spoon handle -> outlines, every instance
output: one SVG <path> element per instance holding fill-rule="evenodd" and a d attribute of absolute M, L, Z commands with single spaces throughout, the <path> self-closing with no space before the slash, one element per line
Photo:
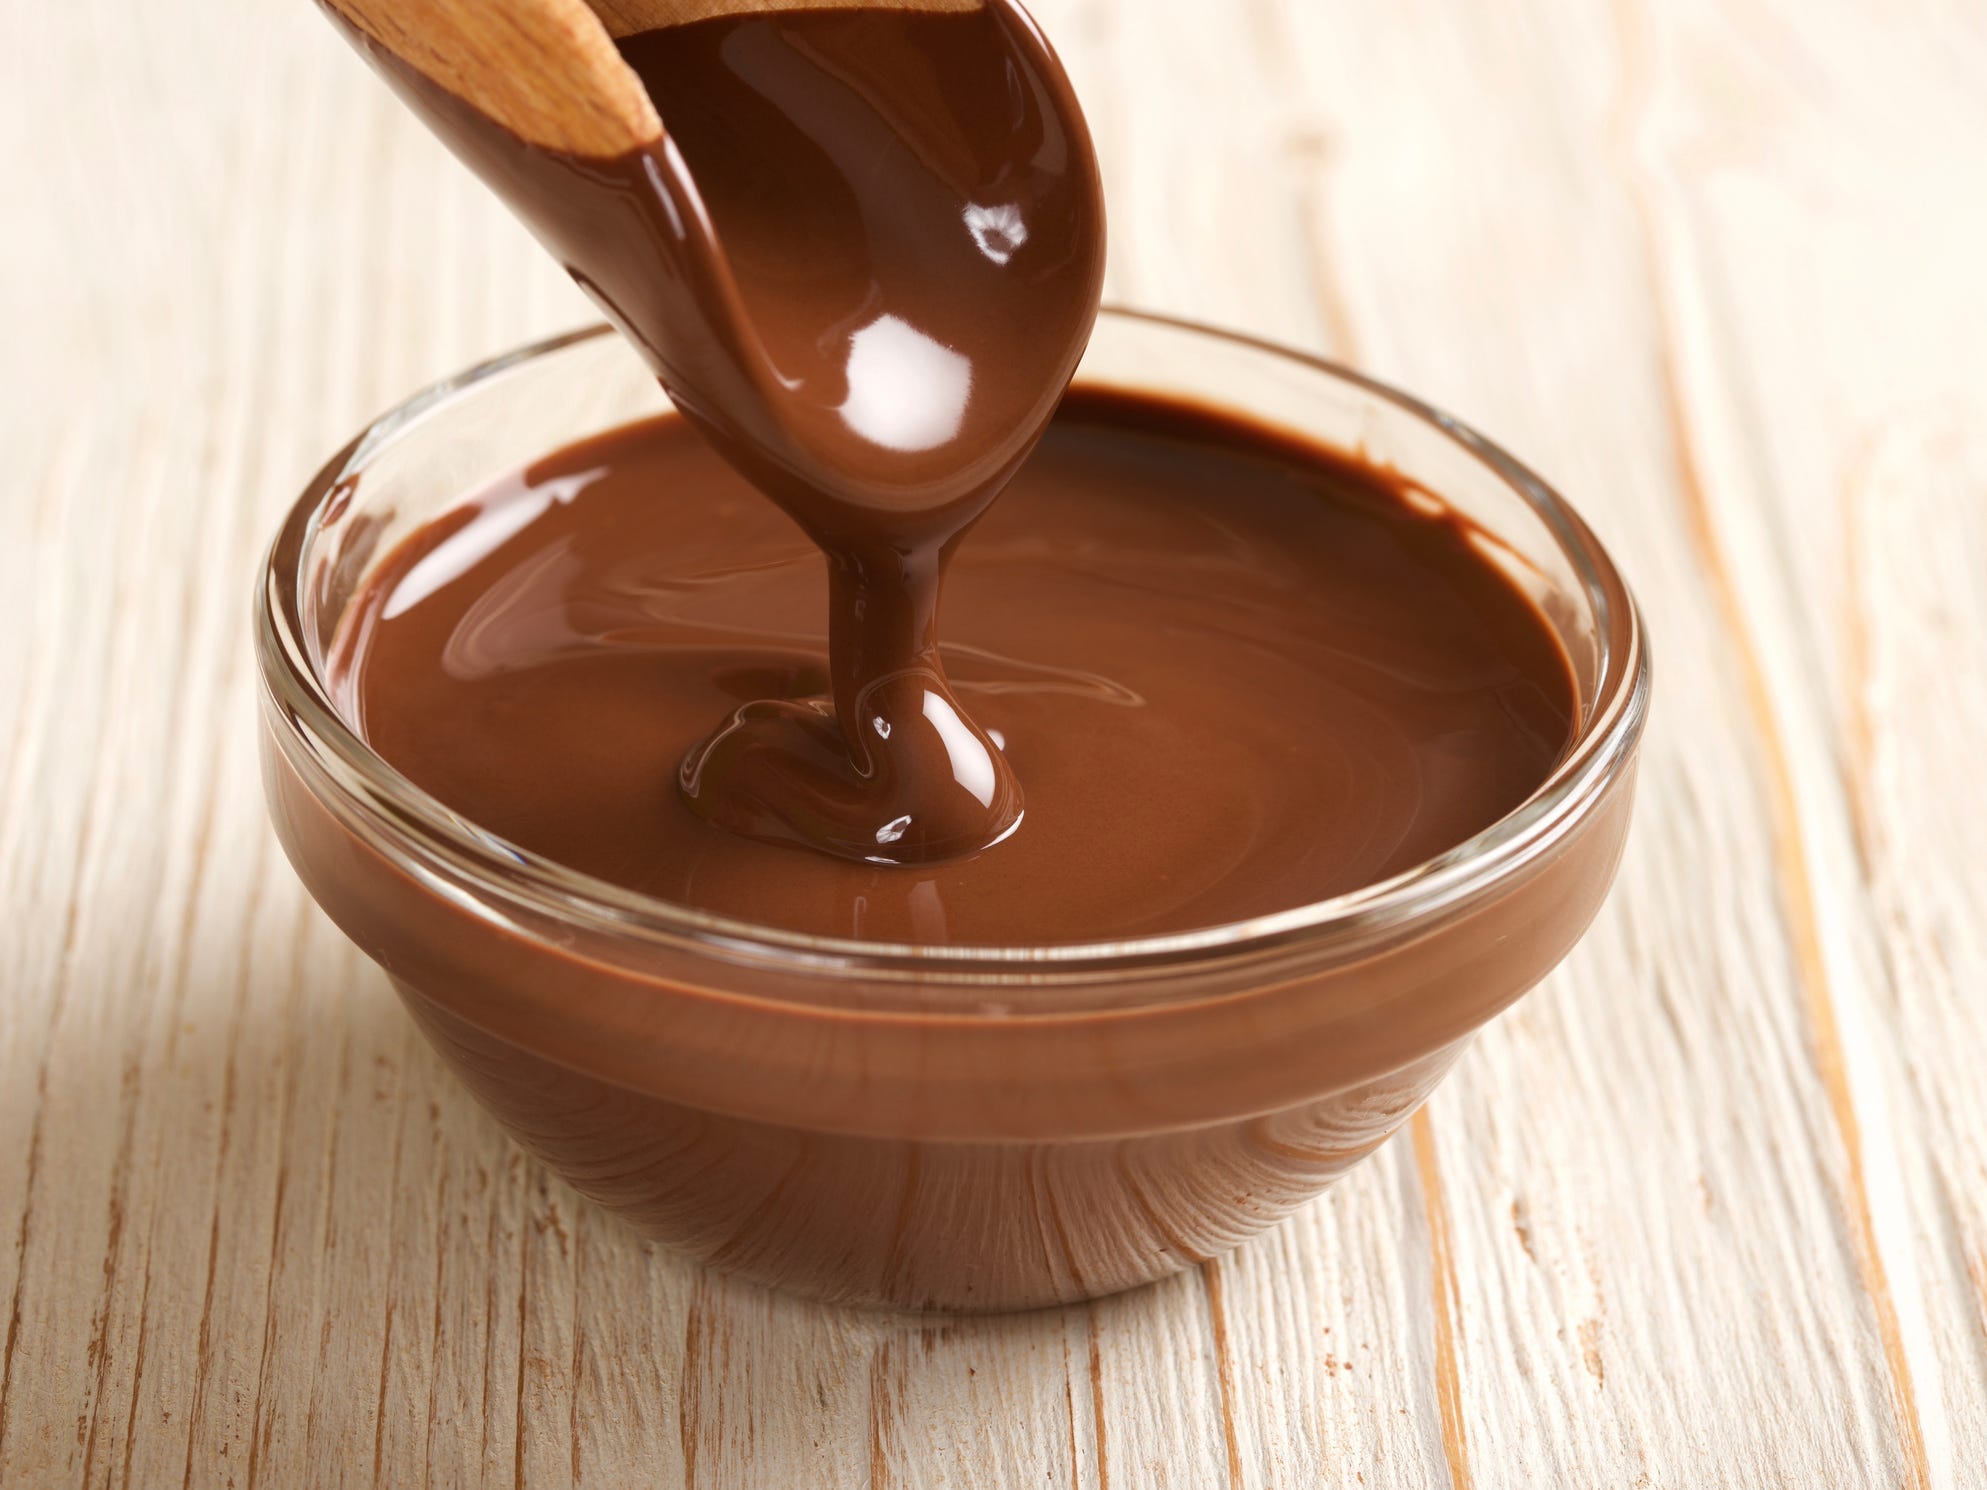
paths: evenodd
<path fill-rule="evenodd" d="M 620 57 L 604 25 L 583 0 L 319 0 L 331 16 L 531 144 L 590 158 L 614 158 L 657 139 L 662 132 L 659 118 L 640 81 Z"/>
<path fill-rule="evenodd" d="M 620 37 L 717 16 L 800 10 L 860 8 L 936 12 L 960 12 L 980 9 L 986 0 L 587 0 L 612 37 Z"/>

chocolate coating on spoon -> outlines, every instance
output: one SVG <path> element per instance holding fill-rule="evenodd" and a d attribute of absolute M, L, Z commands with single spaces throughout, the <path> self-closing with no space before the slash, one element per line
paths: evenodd
<path fill-rule="evenodd" d="M 1012 833 L 1023 815 L 1022 790 L 1004 754 L 960 705 L 936 645 L 939 596 L 950 555 L 1037 441 L 1087 342 L 1102 285 L 1104 221 L 1100 181 L 1082 112 L 1048 44 L 1015 6 L 996 2 L 972 11 L 816 10 L 721 17 L 625 38 L 618 44 L 660 110 L 666 133 L 651 145 L 609 160 L 590 159 L 528 144 L 375 46 L 360 45 L 428 124 L 500 193 L 645 353 L 680 410 L 742 474 L 784 508 L 829 558 L 829 677 L 821 698 L 747 700 L 682 759 L 680 787 L 696 811 L 741 833 L 881 863 L 934 862 L 976 853 Z"/>

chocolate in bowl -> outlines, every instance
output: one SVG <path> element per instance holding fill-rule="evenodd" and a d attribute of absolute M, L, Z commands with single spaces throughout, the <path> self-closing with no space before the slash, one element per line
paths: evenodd
<path fill-rule="evenodd" d="M 1405 1122 L 1482 1023 L 1534 985 L 1573 945 L 1607 893 L 1625 833 L 1648 682 L 1646 649 L 1629 592 L 1587 527 L 1534 476 L 1455 422 L 1351 373 L 1262 344 L 1152 317 L 1110 311 L 1100 322 L 1077 384 L 1152 393 L 1239 415 L 1396 470 L 1486 534 L 1485 552 L 1536 604 L 1567 654 L 1579 727 L 1559 766 L 1526 802 L 1458 847 L 1375 886 L 1235 924 L 1107 942 L 987 947 L 848 941 L 746 924 L 648 898 L 533 857 L 423 794 L 364 744 L 327 683 L 326 657 L 344 611 L 397 542 L 509 469 L 653 411 L 654 387 L 641 363 L 603 328 L 525 349 L 421 394 L 376 423 L 310 484 L 273 546 L 258 603 L 266 784 L 279 837 L 318 902 L 387 973 L 434 1045 L 518 1140 L 584 1192 L 659 1240 L 733 1273 L 826 1298 L 913 1308 L 1002 1310 L 1093 1297 L 1147 1281 L 1225 1250 L 1315 1194 Z"/>

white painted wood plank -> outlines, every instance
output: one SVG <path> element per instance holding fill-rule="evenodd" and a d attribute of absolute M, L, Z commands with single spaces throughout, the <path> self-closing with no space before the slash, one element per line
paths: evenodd
<path fill-rule="evenodd" d="M 1577 497 L 1626 559 L 1648 607 L 1665 681 L 1683 675 L 1684 715 L 1659 710 L 1646 769 L 1650 796 L 1614 907 L 1554 987 L 1497 1029 L 1433 1107 L 1460 1238 L 1465 1382 L 1477 1479 L 1517 1484 L 1545 1472 L 1697 1483 L 1782 1483 L 1787 1476 L 1891 1482 L 1925 1475 L 1887 1270 L 1868 1244 L 1871 1208 L 1832 1062 L 1836 993 L 1810 950 L 1815 908 L 1790 871 L 1783 757 L 1752 703 L 1760 663 L 1732 649 L 1727 575 L 1698 532 L 1706 504 L 1745 499 L 1706 483 L 1676 435 L 1664 326 L 1624 137 L 1640 104 L 1621 18 L 1578 7 L 1435 12 L 1401 8 L 1398 41 L 1345 57 L 1321 43 L 1301 50 L 1322 69 L 1315 96 L 1337 98 L 1363 131 L 1334 174 L 1333 219 L 1358 326 L 1376 361 L 1503 436 Z M 1695 1363 L 1690 1392 L 1618 1392 L 1624 1363 L 1645 1384 L 1679 1358 Z M 1512 1207 L 1573 1224 L 1518 1232 L 1505 1218 Z M 1552 1291 L 1524 1309 L 1510 1295 L 1542 1270 Z M 1551 1021 L 1554 1038 L 1506 1053 L 1523 1031 Z M 1608 999 L 1605 1020 L 1583 1028 L 1592 998 Z M 1326 18 L 1291 6 L 1322 38 Z"/>
<path fill-rule="evenodd" d="M 1897 1316 L 1895 1353 L 1907 1364 L 1933 1481 L 1968 1480 L 1987 1459 L 1987 1351 L 1983 1351 L 1979 1185 L 1960 1177 L 1977 1149 L 1978 1115 L 1966 1099 L 1987 1049 L 1977 1012 L 1953 998 L 1939 933 L 1918 912 L 1928 902 L 1980 926 L 1970 859 L 1926 825 L 1977 822 L 1977 797 L 1951 732 L 1980 690 L 1968 636 L 1924 621 L 1967 611 L 1975 594 L 1977 458 L 1987 347 L 1965 328 L 1987 322 L 1987 286 L 1974 268 L 1987 252 L 1987 206 L 1973 184 L 1987 179 L 1979 66 L 1987 59 L 1987 16 L 1935 5 L 1889 8 L 1878 25 L 1852 7 L 1753 5 L 1663 11 L 1650 48 L 1662 60 L 1643 146 L 1686 409 L 1704 468 L 1712 539 L 1733 576 L 1746 635 L 1765 659 L 1760 702 L 1778 735 L 1800 827 L 1800 864 L 1817 900 L 1817 946 L 1839 1027 L 1839 1080 L 1869 1202 L 1870 1248 L 1890 1280 Z M 1734 78 L 1768 105 L 1741 111 L 1735 87 L 1713 87 L 1685 58 L 1729 54 Z M 1905 677 L 1927 686 L 1917 697 L 1879 684 Z"/>

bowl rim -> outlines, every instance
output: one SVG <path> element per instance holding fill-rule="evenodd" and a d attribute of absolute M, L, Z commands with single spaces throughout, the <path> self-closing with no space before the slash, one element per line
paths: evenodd
<path fill-rule="evenodd" d="M 516 934 L 530 935 L 502 906 L 518 906 L 613 937 L 813 973 L 928 984 L 1081 983 L 1301 949 L 1352 955 L 1462 905 L 1546 853 L 1580 822 L 1632 764 L 1646 718 L 1653 679 L 1646 633 L 1635 599 L 1605 548 L 1572 506 L 1536 474 L 1467 424 L 1394 387 L 1338 363 L 1264 339 L 1178 317 L 1105 304 L 1099 321 L 1131 323 L 1218 341 L 1322 375 L 1393 405 L 1476 459 L 1520 496 L 1545 526 L 1577 577 L 1601 648 L 1592 704 L 1560 764 L 1526 801 L 1456 847 L 1373 885 L 1286 910 L 1185 932 L 1041 946 L 929 945 L 814 936 L 666 902 L 547 860 L 473 824 L 418 787 L 374 752 L 343 716 L 314 666 L 301 606 L 303 564 L 333 499 L 376 453 L 447 403 L 534 361 L 618 334 L 603 322 L 533 341 L 434 382 L 377 417 L 315 474 L 287 513 L 259 568 L 253 615 L 258 673 L 284 749 L 300 747 L 319 768 L 312 792 L 336 791 L 339 805 L 397 865 L 464 905 L 463 886 L 475 892 L 470 907 Z"/>

